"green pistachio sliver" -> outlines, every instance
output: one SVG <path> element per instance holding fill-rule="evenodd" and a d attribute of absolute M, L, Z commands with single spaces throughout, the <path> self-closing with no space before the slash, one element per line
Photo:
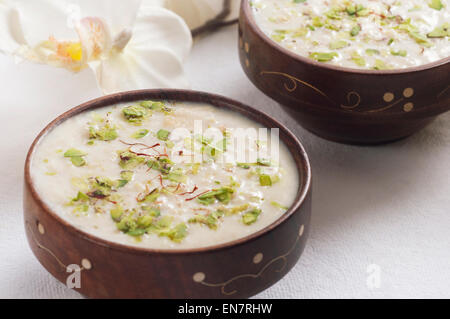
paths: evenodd
<path fill-rule="evenodd" d="M 117 228 L 125 233 L 132 232 L 137 229 L 137 224 L 132 215 L 129 215 L 122 217 L 118 223 L 116 225 Z"/>
<path fill-rule="evenodd" d="M 122 109 L 122 113 L 127 121 L 135 124 L 140 125 L 142 122 L 149 114 L 146 108 L 140 105 L 132 105 L 126 107 Z"/>
<path fill-rule="evenodd" d="M 140 165 L 141 164 L 145 163 L 145 158 L 132 153 L 130 151 L 126 150 L 127 151 L 118 152 L 119 157 L 120 159 L 119 166 L 124 169 L 128 170 L 133 169 Z"/>
<path fill-rule="evenodd" d="M 115 127 L 108 124 L 100 128 L 89 127 L 89 138 L 92 139 L 97 139 L 103 141 L 110 141 L 116 139 L 118 136 L 118 134 Z"/>
<path fill-rule="evenodd" d="M 376 70 L 382 70 L 389 69 L 389 68 L 383 60 L 377 59 L 375 60 L 375 64 L 373 68 Z"/>
<path fill-rule="evenodd" d="M 347 47 L 349 45 L 347 41 L 341 40 L 336 40 L 338 41 L 331 42 L 329 46 L 330 49 L 332 50 L 341 49 Z"/>
<path fill-rule="evenodd" d="M 353 51 L 351 55 L 351 58 L 354 63 L 362 67 L 366 65 L 366 61 L 365 60 L 357 51 Z"/>
<path fill-rule="evenodd" d="M 167 141 L 170 134 L 170 132 L 169 131 L 164 129 L 160 129 L 157 133 L 157 138 L 163 141 Z"/>
<path fill-rule="evenodd" d="M 391 55 L 396 56 L 406 57 L 407 56 L 407 52 L 406 50 L 402 50 L 394 51 L 396 50 L 392 50 L 390 51 Z"/>
<path fill-rule="evenodd" d="M 70 158 L 73 165 L 77 166 L 78 167 L 84 166 L 86 163 L 86 161 L 80 156 L 74 156 Z"/>
<path fill-rule="evenodd" d="M 320 16 L 314 16 L 312 20 L 313 27 L 320 27 L 324 26 L 324 23 Z M 314 31 L 314 30 L 315 29 L 311 30 Z"/>
<path fill-rule="evenodd" d="M 334 52 L 313 52 L 308 56 L 311 58 L 319 62 L 328 62 L 332 60 L 336 57 L 338 56 L 338 54 Z"/>
<path fill-rule="evenodd" d="M 148 228 L 152 223 L 154 219 L 152 216 L 148 215 L 142 215 L 144 216 L 139 216 L 137 219 L 137 223 L 139 227 L 144 228 Z"/>
<path fill-rule="evenodd" d="M 446 23 L 441 26 L 435 28 L 434 30 L 427 34 L 427 37 L 430 38 L 443 38 L 449 36 L 450 36 L 450 23 Z"/>
<path fill-rule="evenodd" d="M 336 20 L 340 20 L 341 18 L 340 13 L 339 15 L 339 10 L 337 8 L 333 8 L 324 14 L 326 15 L 326 16 L 331 19 Z"/>
<path fill-rule="evenodd" d="M 64 157 L 81 157 L 86 155 L 88 154 L 84 152 L 73 148 L 71 148 L 64 153 Z"/>
<path fill-rule="evenodd" d="M 117 206 L 115 207 L 110 211 L 110 215 L 113 220 L 117 222 L 119 222 L 120 221 L 122 216 L 124 212 L 123 208 L 119 205 L 115 205 Z"/>
<path fill-rule="evenodd" d="M 436 10 L 440 11 L 444 6 L 441 1 L 442 0 L 431 0 L 428 4 L 429 7 Z"/>
<path fill-rule="evenodd" d="M 364 17 L 369 15 L 370 14 L 370 10 L 368 9 L 362 9 L 358 11 L 357 9 L 356 15 L 359 17 Z"/>
<path fill-rule="evenodd" d="M 177 225 L 167 234 L 167 236 L 168 238 L 177 243 L 181 242 L 186 236 L 187 234 L 187 227 L 185 223 L 181 223 Z"/>
<path fill-rule="evenodd" d="M 258 157 L 257 162 L 258 165 L 270 167 L 272 165 L 270 159 L 263 158 L 259 158 Z"/>
<path fill-rule="evenodd" d="M 306 2 L 306 0 L 292 0 L 293 3 L 302 3 Z"/>
<path fill-rule="evenodd" d="M 181 168 L 176 168 L 178 169 L 173 170 L 168 173 L 167 178 L 168 179 L 171 181 L 179 183 L 185 183 L 187 179 L 187 176 L 186 176 Z"/>
<path fill-rule="evenodd" d="M 118 180 L 118 187 L 120 188 L 125 186 L 129 182 L 133 179 L 134 173 L 135 172 L 131 171 L 125 170 L 120 173 L 121 179 Z"/>
<path fill-rule="evenodd" d="M 288 207 L 280 204 L 281 203 L 275 202 L 277 201 L 272 201 L 271 204 L 273 206 L 284 210 L 288 210 Z"/>
<path fill-rule="evenodd" d="M 353 36 L 353 37 L 358 35 L 361 30 L 361 26 L 359 25 L 357 25 L 353 27 L 350 32 L 350 35 Z"/>
<path fill-rule="evenodd" d="M 136 228 L 138 229 L 131 230 L 125 233 L 130 236 L 137 237 L 144 235 L 146 232 L 146 230 L 141 228 Z"/>
<path fill-rule="evenodd" d="M 143 202 L 151 203 L 155 201 L 159 197 L 160 193 L 160 190 L 156 188 L 155 188 L 148 194 L 147 194 L 143 200 Z"/>
<path fill-rule="evenodd" d="M 197 215 L 188 220 L 189 223 L 194 223 L 203 224 L 207 226 L 211 229 L 217 229 L 217 226 L 220 219 L 224 214 L 223 210 L 218 210 L 214 212 L 207 215 Z"/>
<path fill-rule="evenodd" d="M 271 37 L 274 41 L 278 42 L 282 42 L 285 38 L 286 37 L 285 34 L 274 34 Z"/>
<path fill-rule="evenodd" d="M 197 200 L 200 203 L 204 205 L 208 205 L 213 204 L 217 200 L 225 204 L 229 203 L 234 192 L 233 188 L 226 186 L 228 187 L 224 187 L 210 191 L 198 197 Z"/>
<path fill-rule="evenodd" d="M 145 129 L 141 129 L 137 131 L 130 137 L 137 139 L 139 139 L 145 137 L 149 132 L 149 130 Z"/>
<path fill-rule="evenodd" d="M 367 49 L 366 48 L 365 53 L 370 56 L 376 55 L 379 55 L 380 53 L 380 51 L 376 49 L 369 49 L 371 48 Z"/>
<path fill-rule="evenodd" d="M 261 210 L 259 209 L 254 209 L 242 215 L 242 222 L 246 225 L 250 225 L 256 222 L 258 218 L 261 213 Z"/>
<path fill-rule="evenodd" d="M 265 174 L 261 174 L 259 177 L 259 181 L 261 186 L 272 186 L 272 180 L 270 176 Z"/>
<path fill-rule="evenodd" d="M 356 14 L 356 8 L 355 4 L 351 4 L 347 6 L 346 9 L 346 10 L 349 15 L 353 15 Z"/>

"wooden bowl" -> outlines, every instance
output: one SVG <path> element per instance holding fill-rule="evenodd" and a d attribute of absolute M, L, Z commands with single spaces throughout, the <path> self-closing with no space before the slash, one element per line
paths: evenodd
<path fill-rule="evenodd" d="M 450 110 L 450 57 L 428 64 L 416 67 L 394 70 L 363 70 L 339 67 L 314 61 L 296 54 L 282 47 L 265 35 L 256 23 L 248 0 L 242 0 L 239 24 L 239 53 L 242 66 L 246 74 L 258 89 L 279 103 L 306 129 L 324 138 L 335 141 L 354 144 L 375 144 L 392 141 L 409 136 L 429 124 L 437 115 Z"/>
<path fill-rule="evenodd" d="M 176 90 L 141 90 L 110 95 L 85 103 L 66 112 L 49 124 L 37 137 L 29 150 L 25 165 L 24 204 L 24 222 L 29 245 L 40 263 L 55 277 L 65 284 L 72 273 L 67 272 L 67 265 L 77 265 L 81 266 L 81 287 L 74 289 L 86 296 L 96 298 L 242 298 L 251 296 L 269 287 L 282 278 L 295 264 L 303 251 L 309 230 L 311 209 L 311 171 L 309 161 L 304 149 L 296 137 L 284 126 L 269 116 L 255 109 L 224 97 L 200 92 Z M 140 248 L 114 243 L 81 231 L 64 220 L 49 208 L 37 192 L 30 174 L 32 158 L 38 144 L 51 130 L 69 118 L 82 112 L 118 103 L 135 101 L 144 99 L 195 102 L 202 102 L 237 112 L 269 128 L 278 127 L 281 139 L 287 146 L 296 162 L 300 180 L 298 192 L 294 203 L 284 215 L 269 226 L 244 238 L 211 247 L 180 250 L 163 250 Z"/>

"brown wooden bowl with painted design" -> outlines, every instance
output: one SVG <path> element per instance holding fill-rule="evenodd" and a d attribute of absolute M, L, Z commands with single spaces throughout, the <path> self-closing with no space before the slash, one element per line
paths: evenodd
<path fill-rule="evenodd" d="M 242 0 L 239 24 L 239 53 L 242 66 L 246 74 L 258 89 L 282 105 L 303 127 L 324 138 L 339 142 L 355 144 L 375 144 L 393 141 L 406 137 L 418 131 L 433 121 L 437 115 L 450 110 L 450 57 L 426 65 L 396 70 L 362 70 L 340 67 L 317 62 L 294 53 L 282 47 L 265 35 L 256 23 L 248 0 Z"/>
<path fill-rule="evenodd" d="M 68 277 L 67 266 L 75 264 L 81 266 L 81 287 L 74 289 L 86 296 L 96 298 L 222 298 L 249 297 L 269 287 L 282 278 L 295 264 L 303 251 L 309 229 L 311 209 L 311 171 L 308 159 L 304 149 L 296 137 L 281 124 L 269 116 L 250 107 L 224 97 L 200 92 L 176 90 L 142 90 L 115 94 L 87 102 L 64 113 L 48 125 L 37 137 L 30 148 L 25 165 L 24 204 L 24 218 L 27 237 L 32 251 L 44 267 L 61 282 L 66 283 Z M 283 216 L 267 227 L 244 238 L 218 245 L 204 248 L 179 250 L 160 250 L 132 247 L 108 241 L 81 231 L 60 217 L 46 205 L 36 190 L 30 172 L 33 155 L 37 146 L 47 133 L 64 121 L 84 111 L 125 102 L 137 101 L 145 99 L 190 102 L 200 102 L 237 112 L 267 127 L 279 127 L 280 138 L 286 145 L 294 158 L 300 179 L 298 192 L 294 203 Z"/>

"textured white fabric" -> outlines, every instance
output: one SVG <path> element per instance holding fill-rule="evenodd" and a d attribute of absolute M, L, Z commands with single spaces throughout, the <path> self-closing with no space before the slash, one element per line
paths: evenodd
<path fill-rule="evenodd" d="M 305 251 L 298 264 L 283 280 L 257 296 L 263 298 L 424 297 L 450 297 L 450 113 L 442 116 L 419 134 L 400 142 L 378 147 L 359 147 L 342 145 L 325 141 L 303 130 L 281 110 L 277 104 L 262 94 L 247 80 L 238 63 L 237 52 L 237 28 L 231 27 L 203 39 L 195 45 L 187 66 L 187 73 L 194 89 L 209 91 L 229 96 L 275 115 L 297 134 L 304 144 L 310 156 L 314 175 L 312 232 Z M 89 71 L 73 75 L 66 71 L 27 63 L 15 66 L 11 58 L 0 56 L 0 151 L 0 298 L 80 298 L 79 294 L 68 289 L 51 277 L 33 256 L 25 241 L 22 213 L 22 189 L 23 167 L 26 152 L 34 137 L 48 122 L 68 108 L 98 96 L 95 80 Z M 374 264 L 380 266 L 381 280 L 379 289 L 369 289 L 366 283 L 368 266 Z"/>

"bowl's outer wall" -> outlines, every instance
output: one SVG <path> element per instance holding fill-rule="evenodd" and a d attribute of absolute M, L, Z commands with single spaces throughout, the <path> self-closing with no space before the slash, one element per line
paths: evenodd
<path fill-rule="evenodd" d="M 31 195 L 30 189 L 25 185 L 24 200 L 25 224 L 28 241 L 33 252 L 42 265 L 55 277 L 65 284 L 70 274 L 65 267 L 72 264 L 81 265 L 82 259 L 88 259 L 92 265 L 91 269 L 81 271 L 81 287 L 73 289 L 90 298 L 247 298 L 267 288 L 282 278 L 296 263 L 304 248 L 309 229 L 311 205 L 311 195 L 309 194 L 303 206 L 285 222 L 268 233 L 250 242 L 215 251 L 198 253 L 172 254 L 145 253 L 122 250 L 99 244 L 70 231 L 66 227 L 44 211 Z M 193 276 L 200 272 L 205 274 L 204 282 L 215 286 L 208 286 L 193 280 Z M 260 263 L 254 264 L 253 257 L 262 252 L 263 258 Z M 38 229 L 38 222 L 45 228 L 45 233 L 41 234 Z M 304 225 L 303 235 L 298 238 L 299 230 Z M 280 257 L 289 252 L 285 258 Z M 269 264 L 275 258 L 279 259 Z"/>
<path fill-rule="evenodd" d="M 351 71 L 330 67 L 308 59 L 302 58 L 282 48 L 263 34 L 254 21 L 248 0 L 242 0 L 239 27 L 239 54 L 242 66 L 249 79 L 264 93 L 281 104 L 296 117 L 304 127 L 327 138 L 352 142 L 378 142 L 404 137 L 425 126 L 437 115 L 450 109 L 450 62 L 442 63 L 430 68 L 418 68 L 410 72 L 396 72 Z"/>
<path fill-rule="evenodd" d="M 299 191 L 298 200 L 302 204 L 288 218 L 261 235 L 239 243 L 211 250 L 191 251 L 187 250 L 181 253 L 157 252 L 118 245 L 99 240 L 76 229 L 48 210 L 35 190 L 30 175 L 32 151 L 39 141 L 46 133 L 47 129 L 38 136 L 30 150 L 25 167 L 24 202 L 24 222 L 29 245 L 40 263 L 55 277 L 64 284 L 72 273 L 66 272 L 68 264 L 83 265 L 82 260 L 88 261 L 92 268 L 81 270 L 81 287 L 74 289 L 86 296 L 94 298 L 243 298 L 251 296 L 267 288 L 283 277 L 295 264 L 303 251 L 309 230 L 311 207 L 311 191 L 309 163 L 304 152 L 284 130 L 280 130 L 280 137 L 291 151 L 299 171 L 303 191 Z M 87 109 L 109 105 L 113 102 L 107 98 L 91 102 L 65 113 L 48 126 L 49 130 L 65 119 Z M 221 99 L 213 101 L 208 94 L 203 97 L 181 94 L 177 97 L 181 100 L 203 100 L 217 106 L 229 104 Z M 133 100 L 156 97 L 144 92 L 134 94 Z M 263 117 L 258 120 L 264 125 L 270 125 L 270 121 Z M 117 103 L 123 102 L 117 94 L 113 100 Z M 168 94 L 167 99 L 175 98 L 176 94 Z M 299 199 L 304 195 L 303 202 Z M 245 110 L 235 109 L 245 113 Z M 164 98 L 163 94 L 157 96 Z"/>

